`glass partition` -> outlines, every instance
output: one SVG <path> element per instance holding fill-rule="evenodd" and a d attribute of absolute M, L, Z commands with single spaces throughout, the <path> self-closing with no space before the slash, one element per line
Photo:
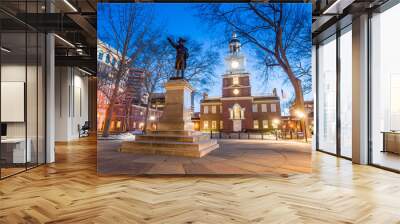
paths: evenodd
<path fill-rule="evenodd" d="M 349 158 L 353 157 L 352 156 L 352 38 L 351 25 L 342 31 L 340 38 L 340 145 L 340 155 Z"/>
<path fill-rule="evenodd" d="M 0 49 L 1 53 L 0 62 L 0 90 L 1 94 L 0 101 L 1 140 L 0 149 L 0 178 L 4 178 L 11 175 L 18 173 L 39 165 L 45 163 L 45 70 L 44 68 L 46 55 L 45 52 L 45 35 L 34 28 L 17 19 L 11 14 L 7 14 L 0 12 Z M 17 13 L 17 16 L 25 16 L 24 12 L 33 13 L 38 13 L 43 10 L 42 6 L 45 1 L 36 1 L 32 2 L 22 1 L 1 1 L 0 6 Z"/>
<path fill-rule="evenodd" d="M 27 73 L 26 58 L 27 60 L 26 36 L 26 32 L 4 33 L 1 34 L 1 84 L 1 104 L 0 108 L 1 112 L 1 124 L 2 128 L 1 145 L 1 173 L 2 177 L 8 176 L 26 170 L 26 162 L 31 162 L 31 151 L 25 149 L 30 146 L 30 141 L 27 145 L 26 133 L 27 133 L 25 106 L 26 92 L 26 77 Z"/>
<path fill-rule="evenodd" d="M 400 101 L 398 96 L 400 95 L 400 66 L 398 54 L 400 51 L 400 34 L 396 28 L 400 19 L 400 6 L 399 4 L 383 12 L 373 16 L 371 20 L 372 37 L 371 56 L 372 61 L 371 86 L 371 132 L 372 148 L 371 159 L 373 164 L 397 170 L 400 170 Z"/>
<path fill-rule="evenodd" d="M 318 50 L 318 98 L 319 102 L 318 103 L 318 149 L 324 151 L 331 153 L 336 153 L 336 36 L 333 36 L 326 41 L 320 44 Z"/>

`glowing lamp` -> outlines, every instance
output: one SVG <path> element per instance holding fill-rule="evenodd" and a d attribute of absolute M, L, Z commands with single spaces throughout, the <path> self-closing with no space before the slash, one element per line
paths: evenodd
<path fill-rule="evenodd" d="M 234 59 L 231 63 L 231 67 L 234 69 L 237 69 L 239 66 L 239 62 L 235 60 Z"/>

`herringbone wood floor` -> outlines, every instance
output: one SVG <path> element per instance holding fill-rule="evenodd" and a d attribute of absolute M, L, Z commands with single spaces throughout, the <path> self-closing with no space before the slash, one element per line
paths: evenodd
<path fill-rule="evenodd" d="M 22 174 L 0 181 L 0 223 L 151 223 L 285 223 L 400 223 L 400 175 L 371 167 L 353 165 L 348 161 L 320 153 L 313 154 L 314 173 L 289 176 L 227 177 L 142 177 L 138 178 L 122 176 L 104 177 L 96 176 L 96 142 L 90 139 L 72 144 L 57 146 L 57 163 L 40 167 Z"/>

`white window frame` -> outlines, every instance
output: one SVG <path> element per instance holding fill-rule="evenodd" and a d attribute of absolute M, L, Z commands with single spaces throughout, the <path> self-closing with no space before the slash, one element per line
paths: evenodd
<path fill-rule="evenodd" d="M 204 114 L 208 114 L 209 110 L 208 111 L 208 106 L 206 106 L 208 105 L 204 106 L 203 111 Z"/>
<path fill-rule="evenodd" d="M 253 128 L 255 129 L 259 129 L 259 121 L 257 120 L 253 120 Z"/>
<path fill-rule="evenodd" d="M 271 112 L 276 112 L 277 110 L 276 104 L 271 104 Z"/>
<path fill-rule="evenodd" d="M 253 104 L 252 107 L 252 111 L 254 112 L 258 112 L 258 104 Z"/>
<path fill-rule="evenodd" d="M 268 112 L 267 109 L 267 104 L 261 104 L 261 112 Z"/>
<path fill-rule="evenodd" d="M 232 81 L 233 85 L 239 85 L 239 77 L 235 76 L 236 77 L 233 77 Z"/>
<path fill-rule="evenodd" d="M 211 123 L 211 128 L 212 130 L 216 130 L 217 128 L 217 124 L 216 120 L 212 120 Z"/>
<path fill-rule="evenodd" d="M 212 105 L 211 108 L 211 112 L 212 114 L 216 114 L 217 113 L 216 109 L 217 111 L 217 106 L 216 105 Z"/>
<path fill-rule="evenodd" d="M 209 129 L 209 125 L 207 120 L 203 121 L 203 129 Z"/>
<path fill-rule="evenodd" d="M 268 129 L 269 127 L 268 120 L 264 120 L 262 121 L 263 129 Z"/>

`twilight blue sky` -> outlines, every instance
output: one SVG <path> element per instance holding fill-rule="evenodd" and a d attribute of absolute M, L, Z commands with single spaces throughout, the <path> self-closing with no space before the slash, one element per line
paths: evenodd
<path fill-rule="evenodd" d="M 178 3 L 129 3 L 132 4 L 142 4 L 146 7 L 151 7 L 156 12 L 155 24 L 162 24 L 166 31 L 166 33 L 172 36 L 181 36 L 196 40 L 201 43 L 206 43 L 215 44 L 222 38 L 216 38 L 216 35 L 224 35 L 231 36 L 231 33 L 215 32 L 210 33 L 205 22 L 198 17 L 196 9 L 192 6 L 196 4 Z M 282 88 L 287 96 L 292 96 L 292 87 L 288 84 L 283 85 L 283 80 L 279 78 L 268 82 L 268 84 L 261 82 L 260 72 L 255 68 L 255 64 L 251 62 L 255 61 L 255 59 L 251 57 L 251 48 L 244 45 L 242 51 L 246 57 L 247 65 L 247 70 L 250 74 L 253 95 L 263 95 L 267 93 L 271 93 L 273 88 L 277 88 L 279 95 Z M 221 96 L 221 77 L 224 73 L 225 70 L 223 58 L 227 55 L 228 49 L 228 43 L 224 44 L 220 44 L 220 49 L 221 63 L 215 71 L 216 77 L 215 81 L 213 82 L 209 96 Z M 99 6 L 98 17 L 98 32 L 107 32 L 103 29 L 105 22 L 106 16 L 102 17 L 103 14 Z M 199 99 L 196 100 L 195 110 L 199 111 Z M 312 98 L 311 94 L 306 95 L 306 99 Z M 287 99 L 281 99 L 281 102 L 287 101 L 290 97 L 285 98 Z M 284 74 L 279 74 L 278 77 L 284 77 Z M 113 45 L 111 42 L 107 44 Z"/>

